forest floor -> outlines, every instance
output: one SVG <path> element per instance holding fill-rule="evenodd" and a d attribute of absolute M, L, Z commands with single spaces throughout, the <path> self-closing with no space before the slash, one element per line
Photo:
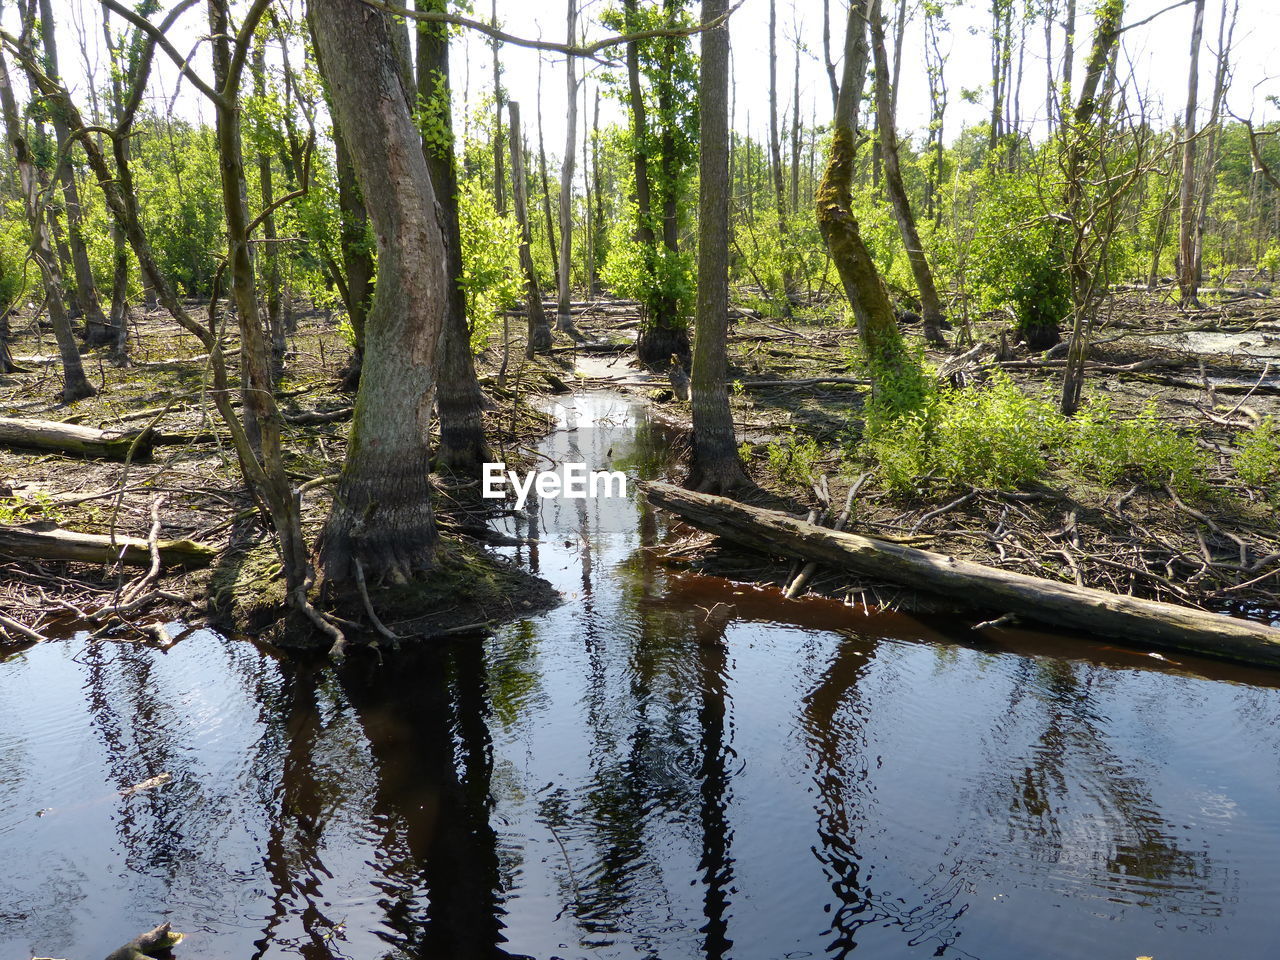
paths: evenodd
<path fill-rule="evenodd" d="M 1226 297 L 1200 311 L 1182 312 L 1160 295 L 1120 294 L 1096 339 L 1085 395 L 1108 398 L 1118 418 L 1131 418 L 1152 401 L 1159 419 L 1194 437 L 1210 463 L 1205 486 L 1192 497 L 1129 475 L 1107 486 L 1053 462 L 1038 481 L 1012 489 L 973 489 L 926 476 L 906 492 L 884 484 L 856 446 L 864 398 L 850 328 L 800 316 L 780 321 L 738 311 L 730 336 L 732 407 L 761 497 L 829 524 L 856 486 L 848 530 L 1048 578 L 1269 619 L 1279 610 L 1280 540 L 1273 501 L 1238 481 L 1230 465 L 1239 432 L 1280 410 L 1280 298 Z M 165 538 L 187 538 L 225 548 L 253 526 L 254 510 L 240 483 L 235 456 L 205 395 L 208 371 L 199 345 L 157 312 L 136 317 L 129 368 L 117 368 L 95 352 L 84 357 L 98 394 L 69 408 L 57 401 L 61 377 L 50 332 L 15 317 L 14 359 L 27 371 L 0 380 L 0 416 L 63 420 L 109 429 L 154 428 L 158 444 L 148 460 L 125 464 L 0 447 L 0 525 L 50 521 L 66 529 L 147 537 L 155 508 Z M 481 378 L 495 405 L 486 415 L 499 458 L 512 465 L 528 460 L 530 445 L 550 427 L 532 403 L 543 395 L 595 387 L 634 390 L 651 401 L 655 416 L 680 430 L 688 426 L 688 405 L 673 399 L 663 376 L 631 368 L 628 353 L 638 321 L 633 304 L 604 300 L 580 305 L 576 323 L 591 345 L 580 348 L 559 335 L 554 353 L 528 363 L 515 340 L 504 388 L 496 384 L 499 349 L 481 356 Z M 348 352 L 332 318 L 319 311 L 301 311 L 278 394 L 286 422 L 287 466 L 302 492 L 306 534 L 313 540 L 326 516 L 331 484 L 342 464 L 351 400 L 336 384 Z M 141 572 L 81 563 L 11 560 L 0 563 L 0 610 L 38 630 L 54 632 L 94 622 L 94 611 L 114 603 Z M 500 542 L 482 521 L 494 506 L 475 502 L 473 489 L 438 481 L 440 523 L 454 550 L 448 574 L 462 580 L 485 579 L 490 592 L 464 611 L 453 606 L 412 624 L 417 634 L 484 624 L 552 603 L 547 591 L 513 576 L 475 577 L 484 542 Z M 259 539 L 257 548 L 228 551 L 214 569 L 164 576 L 157 605 L 109 628 L 121 636 L 173 642 L 160 624 L 203 622 L 212 594 L 226 605 L 227 593 L 271 577 L 278 565 Z M 693 535 L 666 547 L 667 557 L 717 574 L 786 586 L 796 569 Z M 979 385 L 1002 369 L 1028 394 L 1055 399 L 1062 363 L 1005 347 L 1003 360 L 988 356 L 967 364 L 952 380 Z M 878 607 L 930 609 L 930 599 L 904 587 L 819 571 L 809 590 Z M 1007 317 L 975 320 L 968 334 L 999 346 Z M 270 603 L 239 618 L 240 628 L 255 630 L 274 615 Z M 927 352 L 935 366 L 966 349 Z"/>

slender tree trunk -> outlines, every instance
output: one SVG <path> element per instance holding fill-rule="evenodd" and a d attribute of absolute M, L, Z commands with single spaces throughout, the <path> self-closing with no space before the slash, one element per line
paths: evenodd
<path fill-rule="evenodd" d="M 1091 137 L 1088 132 L 1098 114 L 1106 115 L 1107 105 L 1098 95 L 1099 86 L 1118 46 L 1125 0 L 1105 0 L 1097 10 L 1094 37 L 1079 97 L 1068 128 L 1065 164 L 1066 174 L 1065 209 L 1074 235 L 1068 266 L 1072 292 L 1072 334 L 1065 368 L 1060 408 L 1064 416 L 1072 416 L 1079 406 L 1084 380 L 1084 366 L 1089 351 L 1088 336 L 1098 295 L 1098 277 L 1084 255 L 1089 226 L 1085 222 L 1085 195 L 1086 153 L 1092 142 L 1100 152 L 1105 149 L 1104 136 Z"/>
<path fill-rule="evenodd" d="M 79 198 L 79 189 L 71 163 L 70 133 L 65 119 L 55 112 L 51 117 L 60 160 L 57 165 L 56 176 L 61 185 L 65 203 L 70 263 L 75 280 L 76 298 L 85 321 L 85 336 L 88 346 L 100 346 L 115 343 L 117 331 L 110 327 L 103 313 L 90 262 L 84 232 L 83 215 Z M 40 0 L 40 20 L 44 54 L 45 74 L 55 82 L 59 82 L 59 68 L 52 0 Z"/>
<path fill-rule="evenodd" d="M 832 99 L 832 111 L 836 111 L 839 95 L 839 82 L 835 64 L 832 58 L 831 49 L 831 0 L 822 0 L 823 12 L 822 40 L 823 60 L 829 82 Z"/>
<path fill-rule="evenodd" d="M 520 117 L 519 104 L 515 101 L 508 101 L 510 128 L 511 161 L 514 208 L 520 231 L 520 240 L 519 256 L 526 280 L 526 291 L 528 326 L 526 356 L 531 359 L 537 354 L 550 350 L 552 343 L 551 330 L 544 311 L 541 291 L 531 253 L 531 240 L 527 204 L 527 187 L 520 130 Z"/>
<path fill-rule="evenodd" d="M 440 441 L 434 457 L 437 467 L 464 476 L 479 476 L 481 465 L 491 458 L 484 433 L 483 400 L 471 347 L 463 279 L 457 179 L 451 107 L 448 25 L 417 23 L 417 95 L 419 102 L 432 104 L 431 114 L 444 130 L 423 138 L 422 147 L 427 169 L 434 190 L 445 249 L 447 305 L 438 368 L 437 408 L 440 422 Z M 418 11 L 446 11 L 446 0 L 417 0 Z"/>
<path fill-rule="evenodd" d="M 433 566 L 438 532 L 431 507 L 428 439 L 437 359 L 446 328 L 450 299 L 446 244 L 436 194 L 410 110 L 412 90 L 406 89 L 395 58 L 392 37 L 384 16 L 356 0 L 311 0 L 310 14 L 337 121 L 350 150 L 377 241 L 378 268 L 373 305 L 366 319 L 364 362 L 346 460 L 319 548 L 321 567 L 326 581 L 346 585 L 365 575 L 382 582 L 402 583 Z"/>
<path fill-rule="evenodd" d="M 496 40 L 491 41 L 495 120 L 494 137 L 492 146 L 494 165 L 494 192 L 497 211 L 502 217 L 508 213 L 505 179 L 503 141 L 503 106 L 507 100 L 501 84 L 500 43 Z M 497 0 L 492 0 L 492 23 L 496 27 L 498 23 L 497 14 Z"/>
<path fill-rule="evenodd" d="M 109 325 L 117 334 L 112 351 L 113 362 L 120 366 L 126 366 L 128 362 L 128 292 L 130 263 L 128 252 L 128 241 L 123 227 L 113 219 L 111 230 L 113 246 L 113 261 L 112 296 L 110 308 Z M 119 124 L 124 118 L 124 94 L 119 70 L 112 70 L 109 84 L 110 104 L 109 114 L 113 124 Z M 109 54 L 113 61 L 125 54 L 121 44 L 117 43 L 111 32 L 109 14 L 105 7 L 103 13 L 103 30 L 105 43 Z M 131 45 L 129 67 L 136 64 L 136 43 Z M 127 139 L 124 148 L 127 157 L 129 148 Z"/>
<path fill-rule="evenodd" d="M 274 213 L 268 212 L 261 223 L 263 242 L 260 246 L 267 313 L 267 328 L 270 334 L 273 365 L 276 371 L 282 371 L 287 347 L 283 317 L 277 228 Z M 256 159 L 263 210 L 269 210 L 274 200 L 274 187 L 272 170 L 271 151 L 259 144 Z M 255 97 L 266 97 L 265 40 L 257 39 L 254 44 L 251 65 Z"/>
<path fill-rule="evenodd" d="M 782 263 L 782 275 L 784 291 L 784 313 L 789 316 L 790 308 L 796 297 L 796 284 L 791 262 L 783 168 L 779 130 L 778 105 L 776 31 L 776 0 L 769 0 L 769 107 L 770 112 L 769 143 L 772 176 Z"/>
<path fill-rule="evenodd" d="M 584 81 L 582 85 L 583 93 L 582 101 L 583 121 L 582 149 L 585 204 L 584 229 L 584 269 L 587 298 L 591 298 L 595 291 L 595 264 L 596 248 L 594 204 L 598 198 L 598 183 L 594 181 L 594 157 L 592 153 L 590 135 L 586 125 L 587 101 L 587 87 Z"/>
<path fill-rule="evenodd" d="M 801 150 L 800 97 L 800 42 L 797 36 L 794 48 L 794 69 L 791 135 L 790 180 L 790 210 L 799 211 L 799 194 Z"/>
<path fill-rule="evenodd" d="M 871 0 L 871 27 L 874 53 L 876 113 L 883 158 L 885 182 L 921 300 L 921 313 L 925 337 L 934 345 L 946 345 L 941 332 L 942 309 L 932 272 L 924 251 L 900 170 L 892 97 L 888 88 L 889 78 L 881 0 Z"/>
<path fill-rule="evenodd" d="M 542 202 L 553 274 L 559 277 L 559 246 L 549 190 L 549 178 L 547 168 L 542 119 L 542 58 L 539 56 L 536 107 L 536 113 L 538 140 L 538 162 L 542 191 Z"/>
<path fill-rule="evenodd" d="M 729 28 L 727 23 L 701 35 L 699 158 L 698 283 L 695 335 L 691 375 L 691 407 L 693 427 L 693 448 L 688 486 L 706 492 L 725 493 L 751 485 L 737 451 L 727 388 L 727 340 L 729 221 L 728 140 Z M 703 23 L 723 15 L 727 0 L 702 0 Z"/>
<path fill-rule="evenodd" d="M 558 277 L 558 298 L 557 329 L 574 334 L 578 333 L 572 321 L 570 287 L 572 267 L 573 201 L 573 179 L 575 170 L 578 116 L 576 58 L 571 56 L 566 59 L 567 89 L 566 146 L 561 168 L 559 214 L 560 238 L 560 251 Z M 567 43 L 574 44 L 576 36 L 577 0 L 567 0 Z"/>
<path fill-rule="evenodd" d="M 1197 138 L 1196 120 L 1199 53 L 1202 42 L 1205 0 L 1195 0 L 1191 38 L 1191 53 L 1188 80 L 1188 93 L 1184 120 L 1180 199 L 1178 274 L 1180 297 L 1183 306 L 1199 306 L 1195 258 L 1195 181 Z"/>
<path fill-rule="evenodd" d="M 1208 212 L 1216 185 L 1218 152 L 1221 121 L 1221 113 L 1230 75 L 1229 60 L 1238 13 L 1239 0 L 1234 0 L 1231 17 L 1228 25 L 1227 0 L 1223 0 L 1218 35 L 1218 48 L 1214 90 L 1203 162 L 1201 166 L 1196 219 L 1193 266 L 1194 279 L 1198 289 L 1203 280 L 1203 247 Z"/>
<path fill-rule="evenodd" d="M 885 379 L 918 373 L 902 341 L 890 299 L 860 232 L 859 224 L 852 211 L 852 181 L 856 150 L 855 125 L 867 64 L 866 22 L 869 0 L 851 0 L 848 13 L 843 71 L 838 103 L 832 125 L 832 138 L 828 164 L 817 194 L 817 221 L 857 322 L 862 348 L 879 391 Z"/>
<path fill-rule="evenodd" d="M 31 252 L 41 273 L 47 308 L 58 345 L 64 377 L 62 395 L 64 402 L 69 403 L 93 395 L 97 392 L 86 378 L 78 347 L 64 303 L 60 266 L 40 204 L 41 185 L 38 172 L 22 129 L 18 110 L 4 53 L 0 49 L 0 102 L 8 143 L 18 170 L 25 209 L 31 234 Z"/>

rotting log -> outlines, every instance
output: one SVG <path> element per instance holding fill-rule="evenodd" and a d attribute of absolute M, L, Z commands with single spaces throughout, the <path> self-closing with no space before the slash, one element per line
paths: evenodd
<path fill-rule="evenodd" d="M 170 923 L 166 922 L 147 932 L 142 934 L 109 954 L 106 960 L 147 960 L 153 958 L 168 956 L 171 949 L 183 941 L 185 935 L 172 930 Z"/>
<path fill-rule="evenodd" d="M 109 536 L 76 532 L 58 528 L 47 522 L 16 526 L 0 525 L 0 556 L 42 560 L 73 561 L 96 563 L 113 563 L 118 559 L 127 565 L 148 566 L 151 561 L 149 544 L 145 539 L 117 535 L 114 539 Z M 219 551 L 213 546 L 188 540 L 157 540 L 162 567 L 192 568 L 206 566 L 216 558 Z"/>
<path fill-rule="evenodd" d="M 1070 628 L 1099 638 L 1128 640 L 1143 646 L 1202 655 L 1257 665 L 1280 667 L 1280 630 L 1264 624 L 1168 603 L 1146 600 L 1010 572 L 937 553 L 816 526 L 775 511 L 758 508 L 719 497 L 695 493 L 670 484 L 655 482 L 642 485 L 649 502 L 704 530 L 766 553 L 816 561 L 865 575 L 956 598 L 971 608 L 993 609 L 1047 625 Z"/>
<path fill-rule="evenodd" d="M 150 455 L 153 439 L 150 429 L 127 431 L 106 431 L 79 425 L 47 420 L 0 417 L 0 445 L 51 451 L 73 456 L 122 460 L 127 458 L 132 447 L 134 460 L 142 460 Z"/>

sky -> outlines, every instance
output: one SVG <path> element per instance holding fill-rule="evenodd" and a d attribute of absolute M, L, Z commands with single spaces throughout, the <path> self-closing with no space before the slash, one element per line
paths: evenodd
<path fill-rule="evenodd" d="M 1186 96 L 1192 6 L 1181 6 L 1123 34 L 1123 54 L 1149 113 L 1169 123 L 1183 112 Z M 946 4 L 949 28 L 942 41 L 949 98 L 945 137 L 949 142 L 965 126 L 983 122 L 989 110 L 990 0 L 951 0 Z M 1280 111 L 1265 98 L 1280 96 L 1280 1 L 1240 0 L 1233 47 L 1233 79 L 1227 100 L 1233 113 L 1262 121 L 1280 119 Z M 829 83 L 822 62 L 823 0 L 777 0 L 780 110 L 788 110 L 793 97 L 794 41 L 802 42 L 799 91 L 802 121 L 827 122 L 832 108 Z M 768 120 L 768 0 L 743 0 L 730 20 L 735 92 L 735 129 L 763 138 Z M 533 125 L 541 58 L 543 131 L 549 154 L 561 154 L 566 128 L 566 82 L 564 57 L 508 45 L 501 48 L 507 94 L 521 103 L 526 124 Z M 52 0 L 59 23 L 61 67 L 82 105 L 89 103 L 89 75 L 106 76 L 99 6 L 94 0 Z M 898 128 L 918 137 L 927 125 L 929 104 L 920 0 L 908 0 L 909 15 L 898 99 Z M 566 0 L 497 0 L 497 14 L 505 30 L 518 36 L 564 41 Z M 492 91 L 491 56 L 487 41 L 466 29 L 451 48 L 456 117 L 467 93 L 473 100 Z M 188 83 L 177 88 L 177 69 L 159 53 L 149 100 L 155 110 L 173 109 L 184 117 L 212 122 L 212 111 Z M 1046 71 L 1043 29 L 1034 23 L 1027 33 L 1022 101 L 1028 124 L 1043 118 Z M 204 5 L 198 2 L 171 32 L 174 45 L 184 53 L 196 48 L 194 62 L 202 75 L 209 76 Z M 1206 0 L 1205 45 L 1200 53 L 1200 100 L 1204 113 L 1212 90 L 1222 0 Z M 608 35 L 597 19 L 613 0 L 581 0 L 587 39 Z M 1125 23 L 1134 23 L 1162 10 L 1175 0 L 1128 0 Z M 833 44 L 838 47 L 843 34 L 846 0 L 830 0 Z M 1077 76 L 1087 51 L 1091 22 L 1083 12 L 1077 28 Z M 601 124 L 623 119 L 621 105 L 606 97 L 601 102 Z M 589 102 L 599 84 L 601 66 L 590 64 L 585 82 Z M 302 0 L 276 0 L 280 7 L 301 16 Z M 960 94 L 963 89 L 978 91 L 978 103 L 966 103 Z M 487 17 L 489 0 L 475 0 L 477 15 Z M 7 4 L 4 23 L 12 29 L 14 10 Z M 1055 53 L 1062 49 L 1062 30 L 1054 38 Z M 1090 0 L 1079 0 L 1081 11 L 1091 6 Z"/>

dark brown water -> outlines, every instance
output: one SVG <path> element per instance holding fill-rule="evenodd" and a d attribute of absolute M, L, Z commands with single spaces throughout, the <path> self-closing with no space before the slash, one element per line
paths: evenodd
<path fill-rule="evenodd" d="M 1005 633 L 979 642 L 962 622 L 925 624 L 823 601 L 787 603 L 772 593 L 662 569 L 642 547 L 665 537 L 664 521 L 627 500 L 544 502 L 507 528 L 539 543 L 512 550 L 567 594 L 560 609 L 505 628 L 493 640 L 444 646 L 342 673 L 283 662 L 249 644 L 198 631 L 167 652 L 76 639 L 33 647 L 0 663 L 0 960 L 45 956 L 94 960 L 163 917 L 188 934 L 181 958 L 458 958 L 507 954 L 571 958 L 809 957 L 1176 958 L 1275 956 L 1280 939 L 1280 700 L 1271 674 L 1191 662 L 1176 664 L 1089 640 Z M 578 400 L 576 425 L 547 441 L 548 455 L 652 472 L 662 439 L 630 424 L 623 400 Z M 124 797 L 117 792 L 165 772 L 169 783 Z"/>

